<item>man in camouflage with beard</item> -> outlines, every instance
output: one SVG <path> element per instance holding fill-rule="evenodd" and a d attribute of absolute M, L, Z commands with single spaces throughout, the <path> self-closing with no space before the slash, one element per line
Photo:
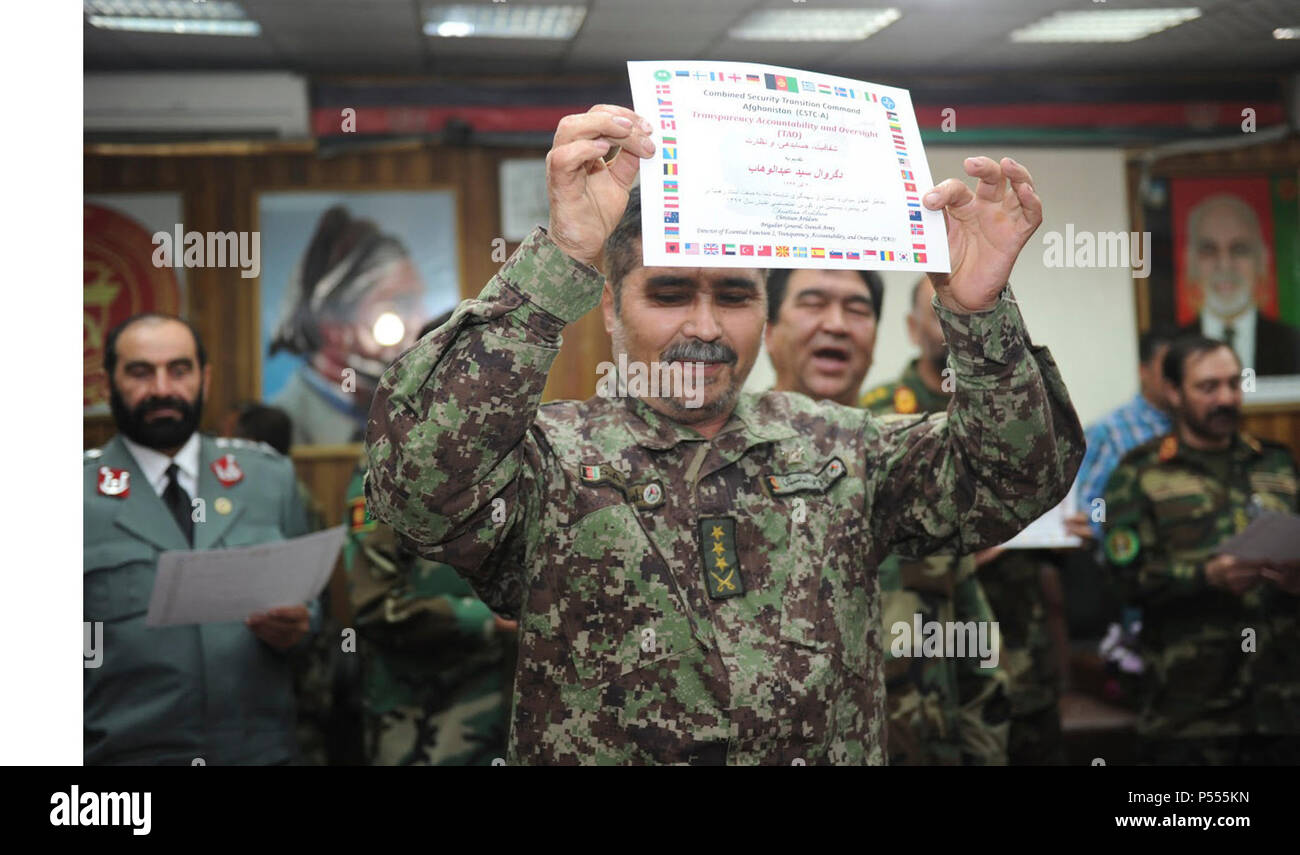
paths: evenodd
<path fill-rule="evenodd" d="M 886 553 L 965 552 L 1005 540 L 1065 496 L 1082 455 L 1081 428 L 1050 354 L 1030 342 L 1007 282 L 1016 257 L 1043 217 L 1028 170 L 1010 159 L 970 158 L 964 166 L 978 189 L 951 178 L 925 196 L 926 206 L 947 212 L 953 275 L 937 277 L 937 304 L 958 380 L 950 413 L 898 421 L 788 393 L 741 394 L 741 387 L 756 359 L 767 312 L 762 273 L 754 269 L 641 267 L 639 204 L 628 199 L 642 159 L 656 154 L 649 123 L 625 108 L 601 105 L 561 121 L 547 159 L 551 228 L 535 230 L 480 294 L 384 373 L 367 431 L 367 504 L 421 554 L 457 568 L 495 612 L 519 619 L 521 636 L 508 758 L 509 763 L 883 763 L 884 691 L 877 564 Z M 689 400 L 679 387 L 664 395 L 538 404 L 564 328 L 600 303 L 618 357 L 684 374 L 688 362 L 703 362 L 704 399 Z M 604 252 L 607 277 L 594 268 Z"/>
<path fill-rule="evenodd" d="M 1140 755 L 1147 763 L 1211 765 L 1294 764 L 1300 761 L 1300 661 L 1295 650 L 1300 628 L 1300 565 L 1247 560 L 1217 550 L 1220 544 L 1244 530 L 1262 512 L 1296 513 L 1300 508 L 1296 463 L 1287 447 L 1241 432 L 1241 362 L 1225 343 L 1199 336 L 1176 339 L 1164 357 L 1163 372 L 1174 408 L 1175 430 L 1128 452 L 1107 483 L 1104 549 L 1113 575 L 1126 598 L 1144 609 L 1138 647 L 1144 662 L 1142 704 L 1137 727 Z"/>

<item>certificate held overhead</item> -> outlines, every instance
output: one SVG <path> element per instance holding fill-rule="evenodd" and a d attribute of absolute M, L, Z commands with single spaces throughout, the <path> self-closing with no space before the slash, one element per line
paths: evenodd
<path fill-rule="evenodd" d="M 659 146 L 656 155 L 641 164 L 644 250 L 648 265 L 890 270 L 950 272 L 949 250 L 942 212 L 922 202 L 933 185 L 908 90 L 822 74 L 751 63 L 633 61 L 628 64 L 635 110 L 655 123 Z"/>

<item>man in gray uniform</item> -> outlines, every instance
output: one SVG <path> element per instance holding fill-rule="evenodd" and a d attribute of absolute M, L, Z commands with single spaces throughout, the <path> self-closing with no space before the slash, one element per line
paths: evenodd
<path fill-rule="evenodd" d="M 249 616 L 247 621 L 147 628 L 145 620 L 160 553 L 165 550 L 210 549 L 266 543 L 305 534 L 307 528 L 291 462 L 264 444 L 202 436 L 196 431 L 211 371 L 198 335 L 185 321 L 162 314 L 132 317 L 110 333 L 104 350 L 112 410 L 119 433 L 102 448 L 84 452 L 84 618 L 102 653 L 98 666 L 84 669 L 84 761 L 88 764 L 246 764 L 291 762 L 296 753 L 294 701 L 288 651 L 303 640 L 320 620 L 317 604 L 288 606 Z"/>

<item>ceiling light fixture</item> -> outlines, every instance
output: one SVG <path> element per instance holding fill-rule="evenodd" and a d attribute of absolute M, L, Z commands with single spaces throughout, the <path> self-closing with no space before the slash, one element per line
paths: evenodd
<path fill-rule="evenodd" d="M 854 41 L 864 40 L 898 20 L 902 16 L 896 8 L 878 9 L 814 9 L 760 10 L 752 13 L 731 29 L 729 34 L 732 39 L 751 41 Z"/>
<path fill-rule="evenodd" d="M 443 5 L 427 7 L 422 31 L 428 36 L 459 38 L 468 37 L 567 40 L 576 34 L 586 15 L 586 7 L 569 5 L 517 5 L 504 3 L 490 5 Z"/>
<path fill-rule="evenodd" d="M 1200 17 L 1202 13 L 1196 7 L 1160 9 L 1104 9 L 1080 11 L 1061 11 L 1011 33 L 1010 41 L 1026 43 L 1070 43 L 1129 42 L 1142 39 Z"/>
<path fill-rule="evenodd" d="M 261 32 L 260 24 L 248 18 L 242 7 L 232 0 L 211 0 L 207 2 L 194 2 L 190 0 L 82 0 L 88 24 L 98 28 L 119 31 L 195 35 L 259 36 Z"/>

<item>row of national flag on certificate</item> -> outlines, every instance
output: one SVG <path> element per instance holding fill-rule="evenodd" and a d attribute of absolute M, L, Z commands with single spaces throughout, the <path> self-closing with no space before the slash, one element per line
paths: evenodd
<path fill-rule="evenodd" d="M 678 238 L 680 236 L 679 209 L 680 202 L 677 166 L 677 137 L 664 135 L 659 146 L 659 154 L 663 162 L 663 204 L 665 211 L 664 234 L 668 253 L 679 253 L 680 249 Z M 661 82 L 656 84 L 656 96 L 658 107 L 661 131 L 676 133 L 676 128 L 670 85 Z M 661 80 L 665 79 L 666 71 L 656 76 Z"/>
<path fill-rule="evenodd" d="M 911 254 L 907 251 L 885 250 L 849 250 L 777 245 L 729 244 L 667 241 L 666 252 L 673 254 L 696 255 L 725 255 L 767 257 L 783 257 L 846 260 L 876 259 L 886 261 L 908 261 Z M 916 260 L 924 263 L 926 255 L 922 252 L 915 252 Z M 913 250 L 924 250 L 924 244 L 913 244 Z"/>
<path fill-rule="evenodd" d="M 671 73 L 664 71 L 657 72 L 657 80 L 664 81 L 677 78 L 692 79 L 696 81 L 741 84 L 753 86 L 760 86 L 768 90 L 796 93 L 828 95 L 844 98 L 881 103 L 877 95 L 864 89 L 860 90 L 842 86 L 837 86 L 810 80 L 801 81 L 792 76 L 769 74 L 747 74 L 743 75 L 718 71 L 699 71 L 677 70 Z"/>
<path fill-rule="evenodd" d="M 898 114 L 893 109 L 895 105 L 890 98 L 881 104 L 885 108 L 892 141 L 899 164 L 905 190 L 912 249 L 913 260 L 917 263 L 926 263 L 928 256 L 926 250 L 924 226 L 918 192 Z M 908 261 L 905 252 L 898 261 Z"/>

